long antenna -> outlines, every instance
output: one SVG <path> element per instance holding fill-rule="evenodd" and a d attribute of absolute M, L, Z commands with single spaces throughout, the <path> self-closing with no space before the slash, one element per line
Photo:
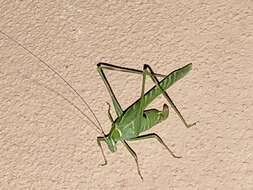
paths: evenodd
<path fill-rule="evenodd" d="M 60 93 L 53 89 L 49 87 L 44 85 L 44 84 L 39 83 L 38 81 L 32 80 L 32 82 L 34 82 L 36 84 L 41 86 L 54 93 L 62 98 L 75 108 L 77 110 L 81 113 L 81 115 L 85 116 L 85 118 L 87 118 L 96 128 L 91 127 L 93 128 L 91 129 L 95 129 L 97 132 L 101 133 L 101 131 L 99 127 L 85 114 L 82 110 L 71 101 Z"/>
<path fill-rule="evenodd" d="M 98 126 L 82 111 L 75 105 L 71 101 L 67 100 L 71 105 L 75 107 L 78 111 L 90 121 L 96 128 L 97 129 L 104 135 L 106 135 L 105 134 L 99 121 L 95 114 L 92 110 L 88 104 L 84 99 L 77 91 L 74 87 L 71 86 L 69 82 L 64 79 L 61 75 L 48 64 L 36 55 L 31 51 L 16 40 L 11 37 L 2 31 L 0 29 L 0 33 L 7 37 L 9 39 L 14 42 L 19 46 L 29 53 L 42 63 L 43 63 L 44 67 L 45 66 L 60 78 L 67 86 L 71 88 L 73 92 L 77 95 L 86 106 L 92 114 L 99 126 Z M 64 99 L 66 100 L 65 97 Z"/>

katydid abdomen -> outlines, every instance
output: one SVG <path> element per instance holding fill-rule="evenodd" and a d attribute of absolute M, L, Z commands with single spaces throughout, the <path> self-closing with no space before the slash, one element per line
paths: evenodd
<path fill-rule="evenodd" d="M 136 137 L 142 132 L 143 132 L 149 129 L 168 118 L 169 114 L 169 110 L 167 105 L 165 103 L 162 111 L 155 109 L 144 110 L 143 114 L 141 115 L 137 115 L 138 113 L 129 112 L 125 112 L 125 114 L 117 119 L 114 124 L 115 126 L 111 132 L 112 136 L 117 137 L 115 140 L 129 140 Z M 132 117 L 135 115 L 135 117 L 130 120 L 125 120 Z M 127 115 L 130 114 L 132 115 Z"/>

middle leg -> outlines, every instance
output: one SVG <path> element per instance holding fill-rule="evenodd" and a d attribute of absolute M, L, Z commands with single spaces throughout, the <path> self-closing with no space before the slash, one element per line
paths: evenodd
<path fill-rule="evenodd" d="M 137 169 L 138 173 L 142 180 L 143 180 L 143 178 L 140 171 L 139 166 L 138 159 L 136 154 L 133 149 L 129 146 L 125 140 L 122 141 L 122 142 L 127 149 L 133 157 L 135 160 L 137 167 Z"/>
<path fill-rule="evenodd" d="M 154 139 L 158 140 L 158 142 L 162 144 L 169 152 L 174 158 L 181 158 L 181 156 L 176 156 L 173 152 L 164 142 L 160 136 L 155 133 L 149 133 L 151 134 L 142 135 L 132 139 L 130 139 L 130 141 L 134 141 L 148 139 L 154 138 Z"/>

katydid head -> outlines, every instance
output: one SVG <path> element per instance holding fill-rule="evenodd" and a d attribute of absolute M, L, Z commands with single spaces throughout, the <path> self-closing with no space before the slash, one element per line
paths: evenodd
<path fill-rule="evenodd" d="M 105 141 L 108 146 L 108 147 L 111 152 L 115 152 L 117 149 L 116 144 L 114 140 L 110 135 L 106 135 L 105 137 Z"/>

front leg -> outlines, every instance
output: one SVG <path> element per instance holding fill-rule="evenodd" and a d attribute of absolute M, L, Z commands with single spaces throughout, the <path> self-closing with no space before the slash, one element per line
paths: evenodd
<path fill-rule="evenodd" d="M 143 178 L 140 171 L 138 161 L 137 155 L 136 154 L 131 147 L 127 144 L 125 140 L 122 141 L 122 142 L 127 149 L 133 157 L 135 160 L 137 167 L 137 169 L 138 173 L 142 180 L 143 180 Z"/>
<path fill-rule="evenodd" d="M 104 159 L 104 163 L 99 165 L 103 166 L 107 165 L 107 161 L 102 147 L 101 142 L 101 141 L 105 141 L 104 137 L 97 137 L 97 141 L 98 145 L 100 148 Z"/>

